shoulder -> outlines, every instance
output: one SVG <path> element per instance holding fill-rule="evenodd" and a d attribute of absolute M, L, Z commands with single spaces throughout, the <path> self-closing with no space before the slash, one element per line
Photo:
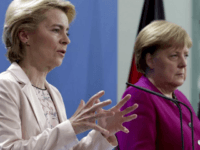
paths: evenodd
<path fill-rule="evenodd" d="M 0 99 L 2 103 L 7 103 L 14 102 L 19 108 L 20 104 L 20 101 L 22 94 L 21 88 L 21 84 L 17 82 L 17 81 L 14 76 L 13 76 L 11 72 L 7 71 L 6 71 L 0 74 Z"/>
<path fill-rule="evenodd" d="M 131 97 L 127 102 L 125 105 L 125 107 L 127 107 L 133 105 L 135 103 L 139 104 L 140 109 L 141 108 L 145 108 L 145 111 L 147 106 L 153 110 L 160 101 L 160 97 L 154 95 L 142 90 L 135 87 L 129 86 L 124 93 L 122 97 L 122 98 L 129 94 L 131 95 Z M 152 91 L 158 92 L 157 90 L 150 82 L 147 77 L 142 76 L 139 80 L 135 85 Z"/>
<path fill-rule="evenodd" d="M 7 71 L 3 72 L 0 74 L 0 86 L 1 88 L 5 87 L 3 88 L 8 87 L 11 89 L 14 88 L 19 87 L 19 84 L 15 78 L 12 74 L 11 72 Z"/>
<path fill-rule="evenodd" d="M 153 96 L 153 95 L 145 91 L 132 86 L 129 86 L 125 91 L 122 97 L 124 97 L 128 94 L 130 94 L 131 95 L 133 99 L 139 98 L 140 99 L 146 97 L 148 97 L 149 98 Z M 149 81 L 146 77 L 142 76 L 139 81 L 135 84 L 134 85 L 139 87 L 154 91 L 156 90 L 152 88 L 151 84 L 149 84 Z"/>
<path fill-rule="evenodd" d="M 184 94 L 179 90 L 178 89 L 174 91 L 175 94 L 178 100 L 179 99 L 186 101 L 184 100 L 188 100 Z"/>
<path fill-rule="evenodd" d="M 140 96 L 145 97 L 143 96 L 150 94 L 148 93 L 147 93 L 141 90 L 131 86 L 127 88 L 124 93 L 122 97 L 124 97 L 128 94 L 129 94 L 133 97 L 137 97 Z"/>
<path fill-rule="evenodd" d="M 181 91 L 177 90 L 174 91 L 174 92 L 178 100 L 186 104 L 191 107 L 192 107 L 191 103 L 190 102 L 187 98 Z"/>
<path fill-rule="evenodd" d="M 139 108 L 137 108 L 137 111 L 141 110 L 145 110 L 149 109 L 154 110 L 155 108 L 154 104 L 155 96 L 151 94 L 141 90 L 134 87 L 128 87 L 124 93 L 123 96 L 124 97 L 128 94 L 132 95 L 131 96 L 131 97 L 122 108 L 121 110 L 125 110 L 124 109 L 131 106 L 136 103 L 139 105 Z"/>
<path fill-rule="evenodd" d="M 5 72 L 0 73 L 0 79 L 1 81 L 12 80 L 14 79 L 14 77 L 11 72 L 7 71 L 3 71 Z"/>

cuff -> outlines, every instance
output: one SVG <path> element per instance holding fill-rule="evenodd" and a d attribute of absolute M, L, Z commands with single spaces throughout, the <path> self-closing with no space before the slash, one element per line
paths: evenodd
<path fill-rule="evenodd" d="M 58 139 L 58 143 L 59 145 L 63 145 L 66 149 L 72 148 L 73 146 L 77 145 L 79 141 L 78 140 L 75 133 L 73 128 L 69 120 L 67 120 L 63 122 L 57 126 L 59 131 Z"/>
<path fill-rule="evenodd" d="M 112 145 L 107 141 L 107 140 L 100 132 L 93 130 L 89 133 L 89 135 L 93 140 L 94 146 L 94 150 L 95 148 L 97 149 L 108 150 L 112 150 L 112 149 L 116 147 Z"/>

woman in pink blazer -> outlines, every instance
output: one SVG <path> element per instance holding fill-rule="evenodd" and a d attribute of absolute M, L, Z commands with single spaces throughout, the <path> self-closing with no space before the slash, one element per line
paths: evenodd
<path fill-rule="evenodd" d="M 200 122 L 195 113 L 190 103 L 187 99 L 177 88 L 183 84 L 186 78 L 187 60 L 189 49 L 192 45 L 192 42 L 189 36 L 184 29 L 177 25 L 166 21 L 154 21 L 145 27 L 139 34 L 134 47 L 137 69 L 144 74 L 139 80 L 136 85 L 162 94 L 167 97 L 176 99 L 181 102 L 185 103 L 192 110 L 194 127 L 194 142 L 195 150 L 200 150 Z M 180 116 L 178 107 L 172 102 L 165 99 L 130 86 L 124 93 L 123 97 L 128 94 L 132 95 L 131 99 L 123 106 L 121 110 L 124 110 L 133 104 L 138 103 L 140 107 L 134 112 L 138 114 L 138 117 L 136 121 L 134 120 L 123 124 L 130 130 L 129 134 L 125 134 L 121 132 L 116 133 L 119 144 L 118 148 L 121 150 L 182 150 L 181 130 L 180 123 Z M 181 105 L 183 116 L 184 147 L 185 150 L 192 150 L 191 124 L 189 111 L 185 107 Z"/>
<path fill-rule="evenodd" d="M 134 110 L 138 105 L 134 105 L 122 112 L 119 110 L 130 97 L 129 94 L 118 104 L 109 110 L 104 110 L 101 108 L 111 103 L 110 100 L 102 102 L 98 99 L 104 94 L 103 90 L 96 94 L 86 103 L 82 100 L 75 114 L 68 120 L 65 111 L 63 100 L 61 95 L 57 89 L 46 81 L 47 74 L 54 68 L 61 65 L 64 58 L 67 46 L 70 42 L 68 35 L 69 26 L 75 15 L 75 8 L 69 1 L 59 0 L 15 0 L 11 2 L 6 13 L 3 36 L 5 44 L 7 48 L 7 58 L 12 64 L 6 71 L 0 74 L 0 149 L 3 150 L 109 150 L 118 145 L 116 138 L 114 134 L 119 131 L 129 132 L 126 128 L 122 126 L 123 122 L 132 120 L 137 117 L 135 114 L 129 117 L 124 117 L 124 115 Z M 76 135 L 90 129 L 94 129 L 84 138 L 78 142 Z M 97 125 L 95 120 L 99 120 Z"/>

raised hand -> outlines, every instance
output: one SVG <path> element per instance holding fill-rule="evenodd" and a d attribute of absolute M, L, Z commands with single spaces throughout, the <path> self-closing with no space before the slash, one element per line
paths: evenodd
<path fill-rule="evenodd" d="M 101 108 L 99 108 L 97 112 L 101 114 L 103 113 L 110 112 L 110 111 L 115 113 L 112 117 L 106 118 L 104 118 L 98 119 L 98 125 L 105 129 L 109 131 L 109 135 L 105 135 L 102 131 L 102 134 L 107 138 L 113 135 L 119 131 L 124 131 L 122 132 L 128 133 L 129 131 L 127 128 L 122 125 L 124 122 L 128 122 L 138 117 L 137 116 L 136 114 L 129 115 L 131 116 L 123 117 L 127 114 L 128 114 L 133 111 L 138 107 L 138 104 L 134 104 L 134 105 L 129 107 L 122 111 L 120 111 L 120 108 L 130 99 L 131 95 L 128 94 L 115 106 L 108 110 L 105 110 Z"/>
<path fill-rule="evenodd" d="M 104 95 L 104 91 L 100 91 L 100 92 L 91 97 L 87 103 L 85 105 L 85 103 L 82 99 L 78 108 L 72 117 L 69 119 L 76 134 L 78 134 L 90 129 L 94 129 L 106 135 L 109 135 L 109 132 L 105 129 L 96 124 L 95 120 L 97 120 L 101 118 L 106 118 L 110 117 L 114 115 L 114 113 L 110 111 L 99 112 L 98 114 L 95 114 L 95 112 L 105 106 L 109 105 L 111 102 L 111 100 L 109 100 L 102 102 L 98 102 L 99 98 L 103 96 Z"/>

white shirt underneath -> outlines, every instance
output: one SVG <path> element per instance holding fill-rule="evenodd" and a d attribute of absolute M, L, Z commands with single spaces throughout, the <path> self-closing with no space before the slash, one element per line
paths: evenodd
<path fill-rule="evenodd" d="M 41 89 L 34 86 L 33 85 L 34 90 L 35 88 L 36 94 L 39 100 L 45 115 L 47 123 L 47 127 L 52 129 L 53 128 L 57 125 L 59 124 L 59 123 L 56 110 L 54 104 L 48 91 L 46 90 L 48 89 Z"/>

